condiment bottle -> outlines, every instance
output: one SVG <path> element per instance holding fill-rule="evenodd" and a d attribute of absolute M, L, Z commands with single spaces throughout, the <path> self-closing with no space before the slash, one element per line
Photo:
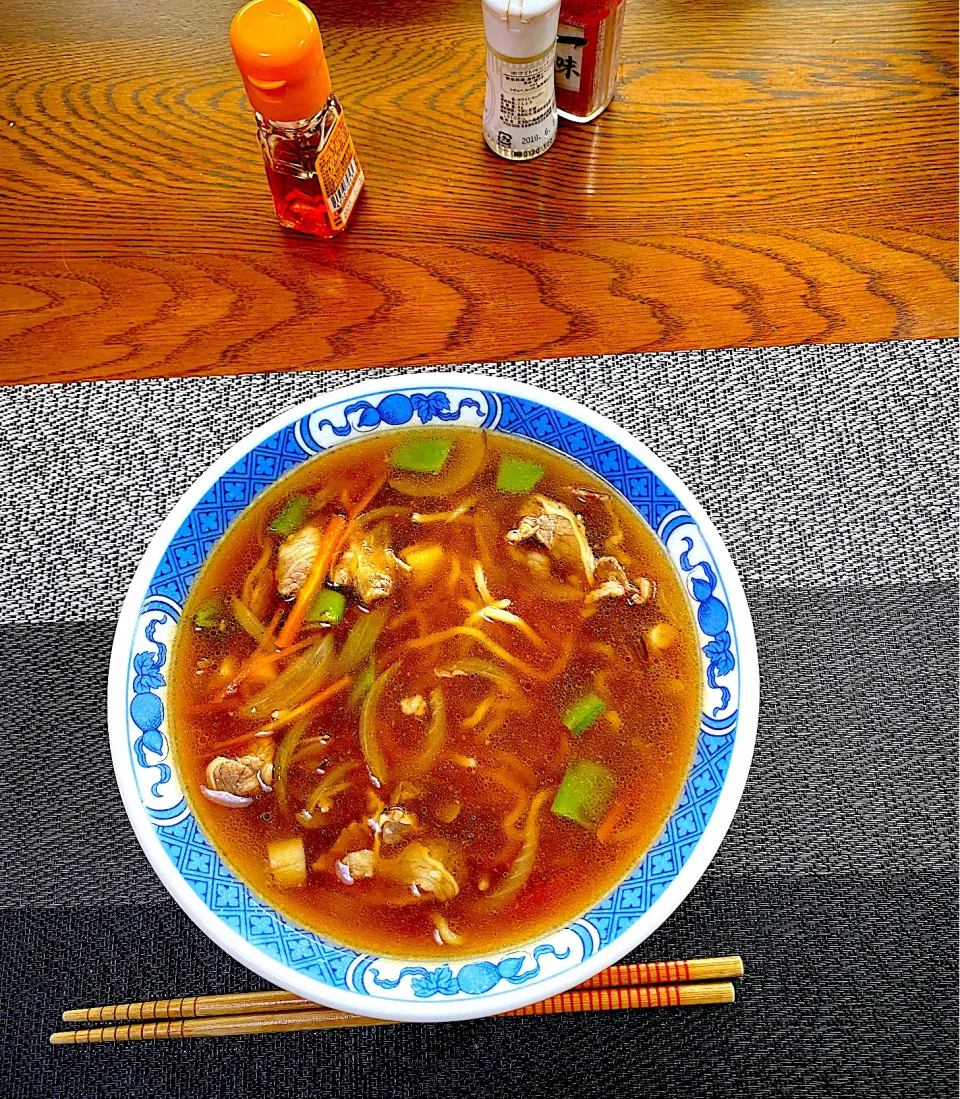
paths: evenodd
<path fill-rule="evenodd" d="M 625 9 L 625 0 L 562 0 L 559 22 L 556 55 L 556 95 L 558 112 L 562 118 L 577 122 L 587 122 L 598 116 L 610 103 L 615 89 Z"/>
<path fill-rule="evenodd" d="M 259 142 L 278 219 L 283 226 L 329 239 L 344 229 L 365 180 L 337 97 L 333 94 L 318 24 L 312 12 L 298 0 L 253 0 L 238 11 L 230 27 L 231 46 L 256 118 Z"/>
<path fill-rule="evenodd" d="M 486 40 L 486 94 L 483 121 L 484 137 L 489 147 L 498 155 L 510 160 L 531 159 L 547 151 L 553 143 L 557 128 L 554 71 L 556 40 L 560 0 L 481 0 Z"/>

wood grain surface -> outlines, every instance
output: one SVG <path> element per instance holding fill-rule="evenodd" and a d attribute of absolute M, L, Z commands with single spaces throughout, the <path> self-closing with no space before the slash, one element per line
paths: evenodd
<path fill-rule="evenodd" d="M 629 0 L 620 86 L 610 111 L 586 127 L 563 123 L 553 150 L 533 163 L 507 165 L 487 151 L 480 133 L 485 58 L 478 0 L 316 2 L 330 67 L 369 181 L 347 232 L 332 243 L 292 234 L 276 226 L 246 99 L 226 39 L 236 0 L 158 0 L 149 6 L 105 0 L 28 0 L 2 12 L 0 33 L 0 381 L 17 382 L 382 365 L 418 365 L 651 350 L 946 336 L 957 333 L 956 4 L 951 0 Z"/>

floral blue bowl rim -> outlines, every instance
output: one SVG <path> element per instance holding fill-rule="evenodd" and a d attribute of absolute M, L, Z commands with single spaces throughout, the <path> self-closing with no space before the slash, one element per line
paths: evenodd
<path fill-rule="evenodd" d="M 740 580 L 718 533 L 694 497 L 668 466 L 614 422 L 571 399 L 506 378 L 456 373 L 409 374 L 367 380 L 322 394 L 271 419 L 228 450 L 184 493 L 150 542 L 124 600 L 112 650 L 108 696 L 111 751 L 123 802 L 143 850 L 168 891 L 199 927 L 224 950 L 271 983 L 328 1006 L 363 1015 L 409 1021 L 437 1021 L 479 1017 L 519 1008 L 566 990 L 611 965 L 656 930 L 686 896 L 704 872 L 729 827 L 747 779 L 756 733 L 760 683 L 753 626 Z M 168 749 L 165 674 L 172 638 L 190 585 L 229 524 L 256 495 L 301 461 L 365 434 L 448 422 L 530 437 L 581 461 L 626 496 L 658 535 L 682 579 L 698 627 L 703 669 L 703 712 L 694 761 L 679 803 L 656 843 L 630 875 L 580 919 L 521 948 L 453 961 L 385 958 L 345 948 L 288 921 L 234 877 L 203 834 L 185 801 Z"/>

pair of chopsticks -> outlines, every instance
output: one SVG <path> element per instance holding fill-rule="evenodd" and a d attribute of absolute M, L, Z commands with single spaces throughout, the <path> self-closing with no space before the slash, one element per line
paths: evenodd
<path fill-rule="evenodd" d="M 393 1021 L 356 1015 L 328 1009 L 283 990 L 163 1000 L 67 1010 L 61 1015 L 65 1022 L 85 1024 L 110 1022 L 123 1024 L 57 1032 L 50 1036 L 50 1044 L 88 1044 L 161 1039 L 273 1033 L 378 1025 L 395 1025 Z M 736 995 L 729 979 L 743 976 L 744 968 L 740 956 L 611 966 L 570 991 L 522 1008 L 503 1013 L 504 1017 L 647 1008 L 733 1003 Z"/>

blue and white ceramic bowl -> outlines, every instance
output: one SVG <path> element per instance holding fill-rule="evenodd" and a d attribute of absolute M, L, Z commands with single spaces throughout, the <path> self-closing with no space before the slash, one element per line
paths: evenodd
<path fill-rule="evenodd" d="M 752 623 L 739 578 L 714 527 L 689 491 L 660 460 L 613 422 L 566 398 L 506 379 L 458 374 L 412 374 L 359 384 L 324 395 L 281 414 L 234 446 L 187 490 L 154 537 L 136 573 L 123 606 L 112 654 L 109 688 L 109 722 L 113 760 L 125 806 L 144 850 L 167 889 L 191 918 L 223 949 L 272 983 L 320 1003 L 359 1014 L 400 1020 L 435 1021 L 477 1017 L 521 1007 L 568 989 L 615 962 L 653 932 L 679 904 L 705 870 L 729 826 L 746 781 L 757 725 L 759 679 Z M 171 761 L 165 702 L 170 647 L 187 595 L 204 562 L 233 519 L 261 492 L 294 466 L 323 451 L 369 433 L 439 422 L 476 426 L 531 438 L 584 463 L 622 493 L 658 534 L 686 587 L 699 629 L 703 672 L 703 714 L 695 758 L 680 801 L 660 837 L 631 875 L 579 920 L 523 948 L 450 963 L 384 958 L 341 947 L 286 920 L 233 875 L 209 843 L 187 805 Z"/>

